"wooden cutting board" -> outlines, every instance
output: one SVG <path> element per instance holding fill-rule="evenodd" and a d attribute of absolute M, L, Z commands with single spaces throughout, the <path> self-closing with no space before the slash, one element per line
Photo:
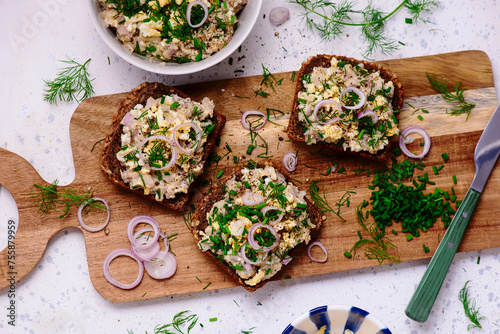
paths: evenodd
<path fill-rule="evenodd" d="M 91 190 L 95 196 L 107 199 L 111 212 L 109 234 L 84 232 L 90 276 L 97 291 L 110 301 L 120 302 L 232 287 L 237 285 L 198 250 L 181 214 L 169 211 L 161 206 L 118 188 L 109 182 L 100 169 L 98 162 L 101 145 L 92 146 L 106 135 L 123 93 L 92 98 L 85 101 L 77 108 L 71 120 L 70 131 L 77 178 L 70 186 L 80 193 Z M 473 154 L 476 143 L 497 104 L 491 66 L 488 56 L 480 51 L 466 51 L 415 58 L 388 60 L 381 63 L 397 74 L 406 89 L 406 102 L 416 108 L 429 110 L 428 114 L 417 112 L 406 103 L 400 117 L 401 129 L 413 124 L 423 126 L 432 137 L 432 149 L 423 162 L 428 166 L 425 171 L 440 189 L 449 191 L 453 185 L 459 198 L 463 198 L 474 174 Z M 325 213 L 327 218 L 318 239 L 328 248 L 328 262 L 321 264 L 312 262 L 304 255 L 304 247 L 297 253 L 298 257 L 275 278 L 282 281 L 268 285 L 285 284 L 284 276 L 294 278 L 378 265 L 376 261 L 367 259 L 361 251 L 351 260 L 342 255 L 359 239 L 356 231 L 360 229 L 355 214 L 355 207 L 370 196 L 369 184 L 372 179 L 364 173 L 356 175 L 355 170 L 363 168 L 371 171 L 384 165 L 342 156 L 325 157 L 317 148 L 290 142 L 281 126 L 268 123 L 259 133 L 268 142 L 268 154 L 275 163 L 280 164 L 284 153 L 298 151 L 299 166 L 293 175 L 302 190 L 307 190 L 310 181 L 322 179 L 327 201 L 332 207 L 347 190 L 356 192 L 350 198 L 351 206 L 340 209 L 345 222 L 331 213 Z M 260 146 L 250 156 L 245 153 L 250 141 L 249 133 L 240 126 L 240 116 L 245 110 L 271 108 L 284 111 L 285 115 L 273 121 L 286 126 L 295 88 L 291 72 L 274 74 L 277 80 L 284 79 L 274 93 L 269 87 L 261 87 L 271 95 L 265 98 L 254 94 L 261 86 L 262 76 L 231 79 L 183 86 L 182 90 L 195 98 L 210 97 L 215 101 L 218 111 L 226 115 L 227 121 L 218 150 L 219 155 L 229 154 L 212 168 L 206 179 L 213 179 L 214 172 L 234 167 L 233 155 L 244 161 L 251 159 L 263 161 L 258 155 L 266 151 Z M 17 280 L 25 276 L 40 260 L 50 238 L 59 231 L 67 227 L 80 228 L 76 216 L 77 208 L 73 207 L 65 218 L 58 218 L 60 213 L 40 215 L 30 194 L 35 192 L 34 183 L 44 183 L 29 163 L 13 153 L 0 149 L 0 182 L 13 194 L 19 209 L 19 228 L 15 239 L 16 253 L 15 266 L 10 269 L 5 249 L 0 255 L 0 288 L 7 286 L 7 278 L 13 270 Z M 146 274 L 138 287 L 127 291 L 114 287 L 105 280 L 102 273 L 102 263 L 107 254 L 115 248 L 129 248 L 126 232 L 127 221 L 139 214 L 151 215 L 157 220 L 167 236 L 177 234 L 171 245 L 178 262 L 177 272 L 172 278 L 160 281 L 152 279 Z M 491 175 L 459 250 L 463 252 L 500 246 L 500 194 L 497 190 L 500 186 L 500 169 L 495 169 Z M 466 123 L 465 116 L 454 117 L 446 114 L 448 106 L 431 88 L 425 76 L 426 72 L 435 74 L 437 78 L 444 77 L 449 85 L 460 81 L 468 90 L 465 95 L 468 101 L 477 105 Z M 408 242 L 403 233 L 390 237 L 397 248 L 394 255 L 405 261 L 431 257 L 445 231 L 439 220 L 428 232 Z M 131 260 L 119 258 L 111 264 L 114 275 L 125 282 L 134 281 L 138 266 Z M 346 174 L 334 173 L 322 176 L 333 162 L 345 167 Z M 443 151 L 451 157 L 438 176 L 434 175 L 431 166 L 441 166 Z M 201 197 L 202 189 L 193 201 L 195 206 Z M 425 254 L 421 244 L 427 245 L 431 251 Z M 458 185 L 453 184 L 452 175 L 457 175 Z M 401 224 L 395 224 L 394 229 L 400 233 Z M 423 121 L 418 119 L 417 115 L 423 115 Z M 228 152 L 226 142 L 232 151 Z"/>

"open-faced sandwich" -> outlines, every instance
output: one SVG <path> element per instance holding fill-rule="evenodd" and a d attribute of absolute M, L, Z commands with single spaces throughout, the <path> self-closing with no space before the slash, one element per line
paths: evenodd
<path fill-rule="evenodd" d="M 212 258 L 214 262 L 225 270 L 241 285 L 249 291 L 254 291 L 262 286 L 291 260 L 290 253 L 301 243 L 309 243 L 312 234 L 318 231 L 321 225 L 321 213 L 306 197 L 306 192 L 298 189 L 282 170 L 272 165 L 260 165 L 251 161 L 248 165 L 237 169 L 225 179 L 221 186 L 212 188 L 212 192 L 201 201 L 192 220 L 192 231 L 199 248 Z"/>
<path fill-rule="evenodd" d="M 364 157 L 380 160 L 385 160 L 399 132 L 397 116 L 402 107 L 404 94 L 404 89 L 395 75 L 377 64 L 365 61 L 361 61 L 341 56 L 323 55 L 318 55 L 304 62 L 298 75 L 298 80 L 288 128 L 288 135 L 292 140 L 305 142 L 309 145 L 319 144 L 329 148 L 349 152 L 353 152 Z"/>
<path fill-rule="evenodd" d="M 238 20 L 237 15 L 249 0 L 148 0 L 136 1 L 112 0 L 99 0 L 102 10 L 101 17 L 105 25 L 113 30 L 128 52 L 134 52 L 152 59 L 168 62 L 182 63 L 202 60 L 225 47 L 232 38 L 237 26 Z"/>
<path fill-rule="evenodd" d="M 106 137 L 100 161 L 103 170 L 113 183 L 142 195 L 146 196 L 171 209 L 181 211 L 189 199 L 194 183 L 203 171 L 206 163 L 225 124 L 225 117 L 214 110 L 214 102 L 205 97 L 201 102 L 196 102 L 177 89 L 158 83 L 144 83 L 131 91 L 121 103 L 112 123 L 110 134 Z"/>

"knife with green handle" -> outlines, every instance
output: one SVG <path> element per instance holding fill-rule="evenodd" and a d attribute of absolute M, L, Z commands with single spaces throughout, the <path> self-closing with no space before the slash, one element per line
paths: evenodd
<path fill-rule="evenodd" d="M 490 174 L 495 165 L 500 152 L 500 104 L 496 109 L 486 126 L 476 146 L 474 154 L 475 172 L 474 179 L 444 236 L 431 260 L 427 269 L 408 305 L 405 312 L 408 317 L 416 321 L 425 322 L 429 315 L 463 235 Z"/>

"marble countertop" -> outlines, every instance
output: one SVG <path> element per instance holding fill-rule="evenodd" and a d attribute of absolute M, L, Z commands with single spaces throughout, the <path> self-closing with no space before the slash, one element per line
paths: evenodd
<path fill-rule="evenodd" d="M 66 229 L 52 238 L 42 259 L 32 272 L 16 284 L 17 312 L 16 327 L 9 326 L 7 317 L 8 291 L 0 289 L 0 333 L 128 333 L 153 333 L 155 325 L 168 323 L 176 313 L 187 309 L 197 314 L 204 328 L 198 326 L 190 333 L 240 333 L 251 328 L 254 333 L 279 333 L 292 321 L 312 308 L 323 305 L 353 305 L 371 312 L 395 333 L 500 333 L 500 248 L 456 254 L 428 321 L 424 323 L 414 322 L 405 316 L 404 310 L 429 261 L 422 260 L 269 283 L 257 292 L 249 293 L 241 287 L 117 304 L 111 303 L 98 294 L 90 281 L 83 235 L 76 229 Z M 326 42 L 304 28 L 298 7 L 283 0 L 264 1 L 261 15 L 254 30 L 244 43 L 241 52 L 246 57 L 230 67 L 227 60 L 200 73 L 176 77 L 151 74 L 130 65 L 119 58 L 102 42 L 90 21 L 84 1 L 66 0 L 38 0 L 34 1 L 0 1 L 0 9 L 4 14 L 1 21 L 0 82 L 0 147 L 16 153 L 28 160 L 48 183 L 58 178 L 61 185 L 70 184 L 75 176 L 69 136 L 69 123 L 77 103 L 65 103 L 53 106 L 43 101 L 44 79 L 53 78 L 60 65 L 59 60 L 69 58 L 81 61 L 92 58 L 89 69 L 93 77 L 96 96 L 128 91 L 144 81 L 159 81 L 171 85 L 261 74 L 264 63 L 271 72 L 296 71 L 305 58 L 320 53 L 341 54 L 361 59 L 364 48 L 357 29 L 346 29 L 344 38 Z M 478 1 L 452 0 L 444 2 L 430 14 L 423 14 L 431 22 L 414 25 L 405 24 L 405 12 L 401 11 L 388 21 L 388 33 L 403 44 L 394 54 L 373 53 L 375 60 L 411 57 L 466 50 L 482 50 L 489 56 L 494 74 L 497 96 L 500 92 L 500 3 L 494 0 Z M 467 281 L 483 316 L 483 330 L 467 330 L 468 322 L 457 294 Z M 278 4 L 291 9 L 291 19 L 280 26 L 272 26 L 266 16 Z M 2 225 L 11 215 L 12 207 L 0 200 L 0 217 Z M 376 4 L 388 12 L 395 6 L 377 0 Z M 5 246 L 5 226 L 1 226 L 1 247 Z M 235 68 L 245 72 L 235 74 Z M 368 1 L 359 1 L 361 7 Z"/>

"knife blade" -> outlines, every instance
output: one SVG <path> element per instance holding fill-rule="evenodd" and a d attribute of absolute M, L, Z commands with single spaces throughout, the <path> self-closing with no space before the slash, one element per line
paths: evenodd
<path fill-rule="evenodd" d="M 481 194 L 500 153 L 500 104 L 493 113 L 484 130 L 476 146 L 474 154 L 475 174 L 472 182 L 465 196 L 427 268 L 405 311 L 406 315 L 411 319 L 420 322 L 425 322 L 430 313 L 455 254 Z"/>

